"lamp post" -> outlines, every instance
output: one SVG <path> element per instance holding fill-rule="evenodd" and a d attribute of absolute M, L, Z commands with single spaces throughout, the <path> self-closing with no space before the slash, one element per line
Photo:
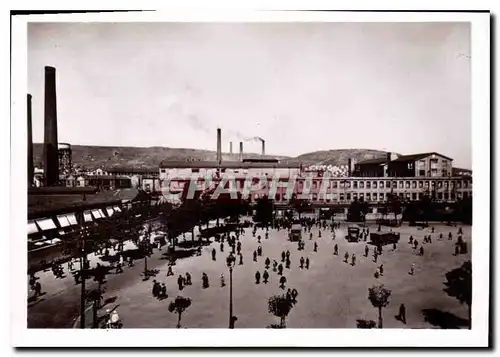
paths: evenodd
<path fill-rule="evenodd" d="M 236 259 L 232 253 L 230 253 L 226 260 L 229 271 L 230 276 L 229 285 L 229 292 L 230 290 L 229 297 L 229 329 L 234 329 L 234 323 L 236 319 L 236 318 L 233 314 L 233 307 L 232 286 L 232 274 Z"/>

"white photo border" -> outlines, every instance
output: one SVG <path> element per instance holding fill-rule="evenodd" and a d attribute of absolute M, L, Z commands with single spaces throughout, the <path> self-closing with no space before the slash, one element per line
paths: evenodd
<path fill-rule="evenodd" d="M 214 12 L 170 10 L 166 12 L 101 13 L 21 16 L 12 18 L 12 32 L 11 141 L 11 198 L 10 236 L 11 300 L 11 343 L 17 347 L 245 347 L 488 347 L 489 328 L 488 324 L 490 288 L 490 110 L 490 13 L 414 12 L 370 12 L 248 11 L 220 11 Z M 191 22 L 292 22 L 296 21 L 345 22 L 471 22 L 472 139 L 473 145 L 473 176 L 474 182 L 472 244 L 473 278 L 472 330 L 399 329 L 237 329 L 233 330 L 211 329 L 125 329 L 119 330 L 27 329 L 27 318 L 25 270 L 27 262 L 26 243 L 27 190 L 22 177 L 26 177 L 26 119 L 27 69 L 27 22 L 103 22 L 166 22 L 170 21 Z"/>

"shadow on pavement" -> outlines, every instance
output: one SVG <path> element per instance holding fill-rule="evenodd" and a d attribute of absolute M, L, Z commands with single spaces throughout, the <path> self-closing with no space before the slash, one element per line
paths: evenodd
<path fill-rule="evenodd" d="M 437 326 L 443 329 L 458 329 L 461 327 L 468 327 L 468 321 L 455 315 L 454 314 L 436 309 L 423 309 L 422 312 L 425 321 L 435 326 Z"/>
<path fill-rule="evenodd" d="M 364 329 L 371 329 L 376 327 L 376 322 L 372 320 L 357 319 L 356 321 L 357 323 L 357 328 Z"/>

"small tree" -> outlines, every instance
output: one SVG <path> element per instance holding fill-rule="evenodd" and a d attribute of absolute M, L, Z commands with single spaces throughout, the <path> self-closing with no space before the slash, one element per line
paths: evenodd
<path fill-rule="evenodd" d="M 460 267 L 450 271 L 451 272 L 446 273 L 446 277 L 447 281 L 443 283 L 447 286 L 444 290 L 447 294 L 451 296 L 456 298 L 462 304 L 467 304 L 468 306 L 469 330 L 471 327 L 471 312 L 472 290 L 472 266 L 471 261 L 467 261 Z"/>
<path fill-rule="evenodd" d="M 378 308 L 379 314 L 379 318 L 378 327 L 381 328 L 383 327 L 382 308 L 387 306 L 389 304 L 389 300 L 391 295 L 391 290 L 385 288 L 383 284 L 381 285 L 375 285 L 371 288 L 369 290 L 368 298 L 374 307 Z"/>
<path fill-rule="evenodd" d="M 274 315 L 280 318 L 280 328 L 286 328 L 286 324 L 285 320 L 291 310 L 293 306 L 292 302 L 283 295 L 275 295 L 270 297 L 268 301 L 268 311 Z"/>
<path fill-rule="evenodd" d="M 181 318 L 182 314 L 191 304 L 191 299 L 180 296 L 177 296 L 174 301 L 169 303 L 168 310 L 169 312 L 178 314 L 178 319 L 177 328 L 181 328 Z"/>

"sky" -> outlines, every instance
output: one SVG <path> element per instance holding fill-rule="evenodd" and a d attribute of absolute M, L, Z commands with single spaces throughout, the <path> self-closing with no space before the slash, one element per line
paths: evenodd
<path fill-rule="evenodd" d="M 222 128 L 223 151 L 228 151 L 230 140 L 236 152 L 240 141 L 257 136 L 266 139 L 266 150 L 268 154 L 294 156 L 319 150 L 361 148 L 382 150 L 406 154 L 434 151 L 453 158 L 456 167 L 472 168 L 471 110 L 470 25 L 466 23 L 310 23 L 32 23 L 28 25 L 28 91 L 33 97 L 33 141 L 43 142 L 44 66 L 55 66 L 57 73 L 58 141 L 79 145 L 131 146 L 159 146 L 216 150 L 216 127 Z M 246 152 L 260 152 L 260 142 L 249 140 L 244 143 Z"/>

